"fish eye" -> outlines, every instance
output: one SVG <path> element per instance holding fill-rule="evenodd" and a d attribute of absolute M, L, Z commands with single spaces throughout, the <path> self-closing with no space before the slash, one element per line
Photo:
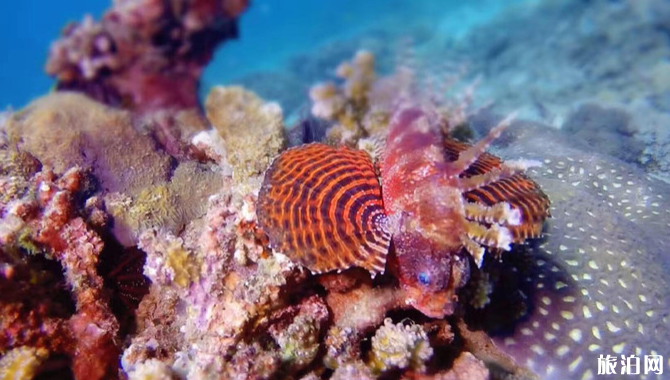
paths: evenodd
<path fill-rule="evenodd" d="M 423 285 L 429 285 L 430 283 L 430 276 L 428 273 L 424 272 L 420 272 L 417 277 L 418 281 Z"/>

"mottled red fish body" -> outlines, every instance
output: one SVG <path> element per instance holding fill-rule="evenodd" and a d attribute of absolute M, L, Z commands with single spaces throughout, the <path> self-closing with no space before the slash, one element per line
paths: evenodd
<path fill-rule="evenodd" d="M 426 114 L 418 108 L 409 108 L 398 111 L 391 121 L 384 154 L 381 162 L 382 184 L 385 211 L 389 217 L 396 261 L 393 266 L 405 295 L 407 303 L 430 317 L 443 317 L 452 313 L 457 299 L 455 294 L 458 288 L 464 285 L 469 275 L 468 259 L 462 252 L 462 244 L 459 237 L 463 228 L 460 222 L 463 211 L 462 195 L 454 182 L 458 180 L 446 176 L 443 171 L 445 163 L 442 131 L 431 125 Z"/>

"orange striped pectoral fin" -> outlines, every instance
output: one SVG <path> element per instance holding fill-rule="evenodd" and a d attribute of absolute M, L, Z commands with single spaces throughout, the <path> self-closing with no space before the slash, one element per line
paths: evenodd
<path fill-rule="evenodd" d="M 501 202 L 508 202 L 512 207 L 520 210 L 522 215 L 522 224 L 515 226 L 509 226 L 515 243 L 520 243 L 529 238 L 540 237 L 544 220 L 549 216 L 549 199 L 546 195 L 534 181 L 524 174 L 516 174 L 511 177 L 503 179 L 464 194 L 466 199 L 471 202 L 478 202 L 489 206 Z M 488 153 L 484 153 L 478 159 L 463 175 L 467 177 L 486 173 L 502 164 L 502 159 Z M 450 161 L 457 159 L 460 152 L 468 148 L 467 145 L 448 138 L 445 141 L 445 158 Z"/>
<path fill-rule="evenodd" d="M 390 243 L 390 234 L 385 230 L 386 218 L 383 209 L 380 186 L 372 163 L 368 155 L 364 152 L 347 148 L 335 148 L 322 144 L 309 144 L 286 151 L 275 160 L 267 171 L 259 196 L 257 210 L 259 223 L 268 235 L 273 248 L 316 273 L 347 269 L 356 266 L 364 268 L 373 273 L 383 272 Z"/>
<path fill-rule="evenodd" d="M 504 201 L 508 202 L 512 207 L 520 210 L 522 217 L 522 223 L 517 226 L 510 226 L 508 227 L 512 233 L 514 243 L 520 243 L 529 238 L 535 238 L 540 237 L 544 220 L 549 216 L 549 200 L 536 183 L 523 174 L 517 174 L 509 178 L 503 179 L 478 189 L 467 192 L 465 196 L 468 201 L 479 202 L 488 205 L 492 205 Z"/>

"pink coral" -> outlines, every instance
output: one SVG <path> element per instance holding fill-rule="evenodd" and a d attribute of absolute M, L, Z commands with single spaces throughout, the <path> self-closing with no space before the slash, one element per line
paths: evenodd
<path fill-rule="evenodd" d="M 16 313 L 12 325 L 24 327 L 26 331 L 15 331 L 16 336 L 6 335 L 7 345 L 27 344 L 39 347 L 48 347 L 57 351 L 64 351 L 71 356 L 73 372 L 76 378 L 97 379 L 107 378 L 116 372 L 118 356 L 120 352 L 118 337 L 119 325 L 109 306 L 109 294 L 104 288 L 103 280 L 97 273 L 98 259 L 104 245 L 100 237 L 80 217 L 75 203 L 87 181 L 85 172 L 76 166 L 59 178 L 49 171 L 41 171 L 34 176 L 31 188 L 26 197 L 15 201 L 15 206 L 4 217 L 22 219 L 21 229 L 5 237 L 7 242 L 31 245 L 59 261 L 65 273 L 65 279 L 71 290 L 75 303 L 75 312 L 66 323 L 70 328 L 65 328 L 66 315 L 57 314 L 61 319 L 48 318 L 50 312 L 41 311 L 43 307 L 54 309 L 47 300 L 37 304 L 35 310 Z M 33 317 L 47 316 L 42 322 L 32 321 Z M 31 208 L 33 212 L 19 212 L 27 207 Z M 26 341 L 22 336 L 34 337 Z M 11 335 L 13 330 L 6 330 Z"/>
<path fill-rule="evenodd" d="M 103 286 L 103 279 L 97 274 L 96 270 L 98 259 L 103 247 L 103 243 L 96 233 L 90 230 L 81 218 L 76 218 L 67 223 L 62 229 L 60 236 L 64 243 L 65 248 L 56 254 L 64 267 L 67 281 L 72 286 L 76 301 L 77 312 L 70 320 L 71 331 L 76 342 L 73 357 L 73 371 L 76 377 L 82 379 L 105 379 L 117 371 L 117 361 L 121 351 L 116 341 L 119 325 L 109 306 L 109 296 Z"/>
<path fill-rule="evenodd" d="M 81 91 L 105 103 L 135 109 L 141 112 L 169 108 L 181 109 L 198 107 L 197 90 L 202 69 L 210 60 L 215 48 L 221 41 L 237 36 L 236 18 L 247 6 L 247 0 L 181 0 L 168 2 L 157 0 L 125 0 L 116 2 L 98 23 L 87 17 L 80 24 L 72 24 L 66 28 L 61 39 L 53 43 L 46 66 L 47 73 L 57 78 L 59 89 L 71 89 Z"/>

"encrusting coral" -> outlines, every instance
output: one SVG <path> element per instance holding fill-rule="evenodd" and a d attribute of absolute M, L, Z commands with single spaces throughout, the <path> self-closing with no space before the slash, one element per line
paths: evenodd
<path fill-rule="evenodd" d="M 38 98 L 22 110 L 15 113 L 6 123 L 8 143 L 16 146 L 18 150 L 32 155 L 43 164 L 51 168 L 57 173 L 62 173 L 74 166 L 92 169 L 102 189 L 111 192 L 133 193 L 149 184 L 155 184 L 166 180 L 169 176 L 171 161 L 170 157 L 155 149 L 155 143 L 150 138 L 139 133 L 134 127 L 132 114 L 126 111 L 117 110 L 94 101 L 83 95 L 71 92 L 60 92 Z"/>
<path fill-rule="evenodd" d="M 150 134 L 141 132 L 145 119 L 136 119 L 131 112 L 108 107 L 80 94 L 65 92 L 58 92 L 38 99 L 8 119 L 6 125 L 8 144 L 15 147 L 13 162 L 24 157 L 32 157 L 60 174 L 75 165 L 90 170 L 99 189 L 107 210 L 114 220 L 111 230 L 117 240 L 125 246 L 133 246 L 142 231 L 160 227 L 175 232 L 181 230 L 187 223 L 205 215 L 207 198 L 216 192 L 223 182 L 216 166 L 185 160 L 180 161 L 162 151 Z M 26 169 L 31 165 L 21 164 Z"/>
<path fill-rule="evenodd" d="M 104 103 L 132 109 L 142 113 L 162 109 L 198 108 L 198 85 L 202 71 L 211 58 L 215 48 L 221 41 L 238 36 L 236 19 L 247 7 L 247 0 L 182 0 L 167 2 L 148 0 L 126 0 L 115 2 L 113 7 L 105 13 L 100 22 L 96 22 L 88 15 L 82 22 L 69 25 L 63 32 L 63 36 L 52 44 L 46 66 L 47 73 L 57 79 L 57 89 L 62 90 L 75 90 L 83 92 Z"/>

